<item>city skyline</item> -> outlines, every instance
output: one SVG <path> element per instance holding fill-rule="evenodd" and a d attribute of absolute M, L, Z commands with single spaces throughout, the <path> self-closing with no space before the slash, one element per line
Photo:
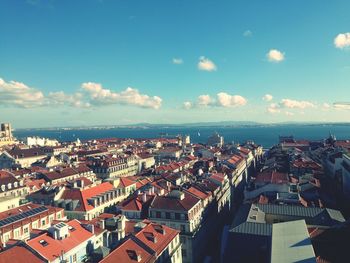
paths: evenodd
<path fill-rule="evenodd" d="M 1 121 L 12 121 L 14 128 L 33 127 L 130 124 L 139 123 L 181 123 L 227 121 L 254 121 L 266 123 L 285 122 L 348 122 L 350 107 L 345 102 L 350 101 L 348 93 L 350 76 L 350 18 L 347 13 L 350 3 L 346 1 L 334 1 L 331 6 L 325 1 L 295 1 L 291 2 L 269 1 L 224 1 L 218 4 L 213 1 L 178 1 L 174 2 L 154 1 L 147 2 L 94 0 L 84 1 L 1 1 L 0 6 L 4 23 L 0 23 L 0 93 Z"/>

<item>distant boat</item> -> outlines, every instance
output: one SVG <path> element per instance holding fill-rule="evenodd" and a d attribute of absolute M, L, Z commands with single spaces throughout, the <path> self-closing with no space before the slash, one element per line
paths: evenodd
<path fill-rule="evenodd" d="M 201 136 L 200 132 L 198 132 L 198 136 Z"/>

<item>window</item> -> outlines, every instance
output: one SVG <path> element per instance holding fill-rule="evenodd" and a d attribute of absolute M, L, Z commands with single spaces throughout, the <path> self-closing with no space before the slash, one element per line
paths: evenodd
<path fill-rule="evenodd" d="M 157 211 L 156 214 L 156 218 L 161 218 L 161 212 Z"/>
<path fill-rule="evenodd" d="M 44 226 L 46 224 L 46 220 L 44 218 L 41 222 L 41 226 Z"/>
<path fill-rule="evenodd" d="M 175 218 L 176 220 L 180 220 L 180 213 L 175 213 Z"/>
<path fill-rule="evenodd" d="M 72 258 L 72 261 L 75 262 L 77 261 L 77 255 L 75 253 Z"/>
<path fill-rule="evenodd" d="M 5 235 L 4 236 L 4 242 L 7 242 L 9 240 L 10 236 L 11 235 L 7 234 Z"/>
<path fill-rule="evenodd" d="M 19 231 L 17 228 L 14 232 L 14 238 L 17 239 L 19 238 Z"/>
<path fill-rule="evenodd" d="M 167 212 L 165 214 L 166 219 L 170 219 L 170 214 L 171 213 Z"/>

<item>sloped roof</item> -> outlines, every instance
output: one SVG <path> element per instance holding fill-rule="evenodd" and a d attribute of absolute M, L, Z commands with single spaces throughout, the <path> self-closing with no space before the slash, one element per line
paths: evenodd
<path fill-rule="evenodd" d="M 0 263 L 10 263 L 8 262 L 15 263 L 21 263 L 25 262 L 36 263 L 40 263 L 45 262 L 45 261 L 41 259 L 36 255 L 26 248 L 21 246 L 14 246 L 0 253 Z"/>
<path fill-rule="evenodd" d="M 259 223 L 249 222 L 245 222 L 231 229 L 230 232 L 237 233 L 254 235 L 265 236 L 270 236 L 272 232 L 272 225 L 270 224 Z"/>
<path fill-rule="evenodd" d="M 113 189 L 113 185 L 107 182 L 105 182 L 98 185 L 89 188 L 83 189 L 75 189 L 77 188 L 70 189 L 66 188 L 62 195 L 62 199 L 68 199 L 77 200 L 79 201 L 81 205 L 75 209 L 78 211 L 88 211 L 94 208 L 93 206 L 88 203 L 88 199 Z"/>
<path fill-rule="evenodd" d="M 184 193 L 184 198 L 185 199 L 181 200 L 179 198 L 168 196 L 155 196 L 155 197 L 151 205 L 151 208 L 163 210 L 171 210 L 188 211 L 193 207 L 199 202 L 200 202 L 200 199 L 189 194 L 185 192 Z"/>
<path fill-rule="evenodd" d="M 55 239 L 50 236 L 47 232 L 34 238 L 27 241 L 27 244 L 45 258 L 51 261 L 56 260 L 61 254 L 62 251 L 68 252 L 80 245 L 82 243 L 93 237 L 94 234 L 83 228 L 78 220 L 70 220 L 67 224 L 75 229 L 74 231 L 69 230 L 69 236 L 61 240 Z M 47 242 L 47 246 L 43 246 L 39 241 L 43 240 Z"/>

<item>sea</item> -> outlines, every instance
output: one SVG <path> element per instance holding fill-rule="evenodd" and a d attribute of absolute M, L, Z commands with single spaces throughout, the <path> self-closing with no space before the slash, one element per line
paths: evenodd
<path fill-rule="evenodd" d="M 23 129 L 14 131 L 14 135 L 19 139 L 24 139 L 29 136 L 36 136 L 54 139 L 61 141 L 74 141 L 79 138 L 81 140 L 87 140 L 105 138 L 148 138 L 171 137 L 178 135 L 189 135 L 192 143 L 206 143 L 209 136 L 216 132 L 223 136 L 226 143 L 232 142 L 235 143 L 242 143 L 248 140 L 251 140 L 258 144 L 262 145 L 264 148 L 268 148 L 278 143 L 279 136 L 288 136 L 292 135 L 297 139 L 320 140 L 328 138 L 330 133 L 336 136 L 337 139 L 350 139 L 350 124 L 301 125 L 289 124 L 287 125 L 231 126 L 227 127 L 223 126 L 195 127 L 133 127 L 111 128 L 105 128 L 93 129 L 89 128 L 51 129 Z"/>

